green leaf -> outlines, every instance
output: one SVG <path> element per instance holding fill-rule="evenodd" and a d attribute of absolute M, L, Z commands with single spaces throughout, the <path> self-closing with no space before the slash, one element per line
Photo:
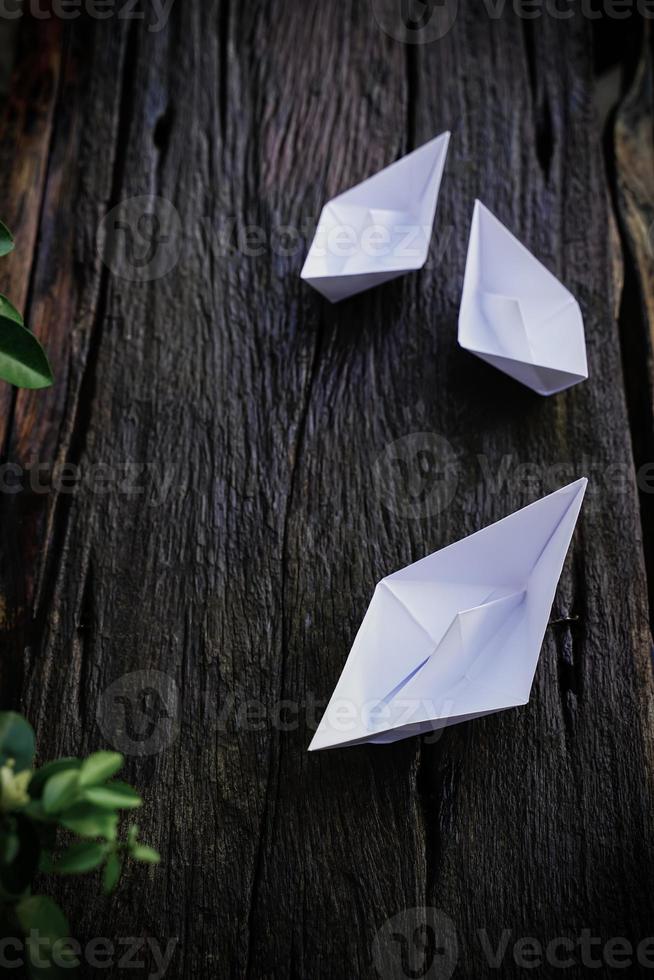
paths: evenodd
<path fill-rule="evenodd" d="M 49 897 L 36 895 L 22 899 L 16 906 L 15 912 L 22 929 L 27 935 L 32 930 L 36 930 L 44 937 L 51 941 L 69 937 L 70 930 L 67 920 L 59 906 Z"/>
<path fill-rule="evenodd" d="M 103 889 L 106 895 L 114 891 L 119 882 L 122 870 L 122 862 L 119 856 L 114 851 L 108 858 L 103 873 Z"/>
<path fill-rule="evenodd" d="M 75 758 L 62 758 L 48 763 L 34 772 L 28 788 L 30 796 L 34 799 L 40 798 L 45 784 L 50 777 L 60 772 L 72 769 L 79 769 L 81 765 L 80 759 Z"/>
<path fill-rule="evenodd" d="M 98 807 L 106 809 L 126 808 L 131 809 L 140 807 L 142 803 L 140 796 L 128 784 L 120 782 L 114 782 L 105 786 L 91 787 L 84 790 L 84 799 Z"/>
<path fill-rule="evenodd" d="M 14 249 L 14 237 L 4 223 L 0 222 L 0 257 L 4 256 Z"/>
<path fill-rule="evenodd" d="M 92 838 L 101 837 L 110 841 L 115 841 L 119 816 L 115 813 L 99 810 L 90 804 L 81 802 L 60 816 L 59 820 L 62 826 L 84 837 Z"/>
<path fill-rule="evenodd" d="M 46 814 L 60 813 L 72 805 L 79 798 L 79 778 L 77 769 L 66 769 L 50 777 L 46 782 L 43 793 L 43 807 Z"/>
<path fill-rule="evenodd" d="M 108 779 L 121 769 L 125 758 L 120 754 L 115 752 L 99 751 L 88 757 L 82 764 L 80 772 L 80 787 L 94 786 Z"/>
<path fill-rule="evenodd" d="M 160 863 L 160 854 L 154 849 L 145 845 L 137 844 L 130 850 L 130 856 L 136 860 L 147 863 L 154 864 Z"/>
<path fill-rule="evenodd" d="M 90 841 L 84 841 L 72 844 L 55 865 L 54 872 L 61 874 L 69 874 L 84 873 L 96 869 L 103 861 L 106 851 L 106 845 Z"/>
<path fill-rule="evenodd" d="M 0 712 L 0 766 L 5 765 L 10 758 L 14 760 L 16 773 L 32 767 L 35 748 L 35 739 L 33 729 L 21 715 L 14 712 Z"/>
<path fill-rule="evenodd" d="M 61 909 L 53 900 L 45 896 L 31 896 L 20 901 L 15 908 L 17 918 L 21 928 L 26 937 L 25 945 L 30 976 L 37 978 L 53 978 L 63 976 L 71 977 L 70 968 L 80 964 L 71 951 L 64 943 L 70 936 L 69 925 Z M 53 948 L 56 943 L 57 961 L 66 965 L 58 966 L 53 963 Z"/>
<path fill-rule="evenodd" d="M 33 333 L 14 319 L 6 316 L 0 316 L 0 378 L 22 388 L 37 389 L 49 386 L 53 381 L 53 375 L 46 355 L 41 345 Z"/>
<path fill-rule="evenodd" d="M 0 294 L 0 316 L 9 318 L 22 325 L 24 325 L 23 316 L 4 295 Z"/>

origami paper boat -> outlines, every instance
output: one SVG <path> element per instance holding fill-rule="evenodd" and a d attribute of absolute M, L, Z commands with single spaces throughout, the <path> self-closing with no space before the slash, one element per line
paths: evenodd
<path fill-rule="evenodd" d="M 315 235 L 300 276 L 333 303 L 423 266 L 427 257 L 438 196 L 450 135 L 447 131 L 374 175 L 329 201 L 322 210 Z"/>
<path fill-rule="evenodd" d="M 572 295 L 508 230 L 478 199 L 474 208 L 459 317 L 458 340 L 460 345 L 542 395 L 551 395 L 584 380 L 588 376 L 583 322 L 578 303 Z"/>
<path fill-rule="evenodd" d="M 364 743 L 387 743 L 527 703 L 555 592 L 588 482 L 583 478 L 489 526 L 380 580 L 335 689 L 309 749 L 313 750 Z"/>

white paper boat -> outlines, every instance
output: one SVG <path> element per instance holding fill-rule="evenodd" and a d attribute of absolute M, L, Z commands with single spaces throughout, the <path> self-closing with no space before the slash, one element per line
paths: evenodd
<path fill-rule="evenodd" d="M 371 742 L 384 744 L 527 703 L 557 585 L 588 482 L 583 478 L 547 496 L 492 525 L 382 579 L 377 586 L 339 680 L 309 748 L 313 750 Z"/>
<path fill-rule="evenodd" d="M 329 201 L 322 210 L 315 234 L 300 276 L 333 303 L 423 266 L 427 258 L 440 185 L 446 157 L 450 134 L 445 132 L 374 175 Z"/>
<path fill-rule="evenodd" d="M 551 395 L 584 380 L 588 376 L 583 322 L 579 305 L 573 296 L 511 233 L 478 199 L 475 204 L 468 248 L 462 298 L 459 315 L 458 341 L 460 345 L 542 395 Z"/>

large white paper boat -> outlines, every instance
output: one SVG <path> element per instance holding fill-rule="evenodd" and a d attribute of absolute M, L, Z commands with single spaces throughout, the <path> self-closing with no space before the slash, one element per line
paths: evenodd
<path fill-rule="evenodd" d="M 558 582 L 588 482 L 584 477 L 497 522 L 382 579 L 377 586 L 339 680 L 309 748 L 313 750 L 365 743 L 387 743 L 527 703 Z"/>

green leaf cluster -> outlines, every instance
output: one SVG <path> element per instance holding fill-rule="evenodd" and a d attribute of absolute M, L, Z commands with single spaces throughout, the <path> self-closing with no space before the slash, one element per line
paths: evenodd
<path fill-rule="evenodd" d="M 123 755 L 115 752 L 99 751 L 85 759 L 61 758 L 34 770 L 35 737 L 32 728 L 22 716 L 12 712 L 0 712 L 0 923 L 8 936 L 26 936 L 26 962 L 32 978 L 70 976 L 78 963 L 65 943 L 71 932 L 64 913 L 50 897 L 32 894 L 32 882 L 37 872 L 68 876 L 100 871 L 103 891 L 108 895 L 118 886 L 127 859 L 154 865 L 159 862 L 159 853 L 138 840 L 138 827 L 131 823 L 123 840 L 118 835 L 120 812 L 135 810 L 143 804 L 141 798 L 131 786 L 115 778 L 124 763 Z M 30 952 L 29 937 L 36 933 L 40 939 L 38 951 Z M 62 847 L 61 835 L 67 838 L 66 846 Z"/>

